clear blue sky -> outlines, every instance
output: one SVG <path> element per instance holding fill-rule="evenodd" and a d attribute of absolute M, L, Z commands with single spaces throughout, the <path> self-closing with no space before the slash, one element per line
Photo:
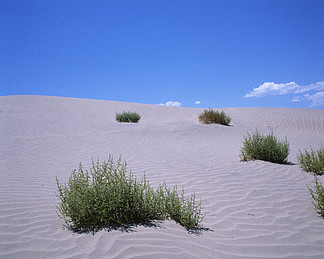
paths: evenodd
<path fill-rule="evenodd" d="M 178 102 L 185 107 L 295 107 L 324 109 L 324 0 L 209 0 L 163 0 L 152 1 L 138 0 L 75 0 L 0 0 L 0 95 L 48 95 L 110 100 L 154 104 Z"/>

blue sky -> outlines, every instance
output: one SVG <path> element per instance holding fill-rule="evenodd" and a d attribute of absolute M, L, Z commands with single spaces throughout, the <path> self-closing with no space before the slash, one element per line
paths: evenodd
<path fill-rule="evenodd" d="M 304 0 L 234 0 L 194 0 L 158 0 L 154 1 L 124 0 L 91 1 L 47 0 L 0 0 L 0 95 L 48 95 L 121 101 L 154 104 L 179 105 L 186 107 L 292 107 L 324 109 L 324 1 Z"/>

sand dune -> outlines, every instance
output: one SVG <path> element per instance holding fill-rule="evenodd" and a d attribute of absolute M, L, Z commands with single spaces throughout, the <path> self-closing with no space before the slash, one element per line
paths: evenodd
<path fill-rule="evenodd" d="M 107 101 L 39 96 L 8 96 L 0 98 L 0 258 L 295 258 L 324 258 L 324 220 L 315 212 L 306 186 L 313 182 L 313 176 L 302 171 L 298 166 L 296 156 L 298 150 L 311 147 L 316 149 L 324 144 L 324 110 L 275 108 L 230 108 L 222 109 L 232 117 L 231 127 L 216 125 L 201 125 L 196 116 L 204 109 L 158 106 Z M 171 187 L 177 185 L 184 188 L 188 196 L 193 190 L 202 202 L 203 211 L 207 215 L 201 224 L 210 230 L 197 235 L 188 233 L 184 228 L 172 221 L 162 221 L 157 228 L 139 226 L 130 232 L 114 231 L 101 231 L 94 234 L 75 234 L 63 228 L 63 222 L 56 214 L 56 176 L 63 182 L 67 181 L 70 173 L 81 162 L 88 169 L 92 158 L 106 159 L 110 153 L 117 158 L 121 155 L 133 172 L 140 176 L 145 172 L 153 187 L 164 181 Z M 289 160 L 294 165 L 280 165 L 259 161 L 243 163 L 239 162 L 239 152 L 243 137 L 248 132 L 252 132 L 256 127 L 264 134 L 272 130 L 277 137 L 282 138 L 286 136 L 291 145 Z M 142 118 L 139 124 L 117 123 L 114 118 L 115 112 L 132 111 L 141 113 Z"/>

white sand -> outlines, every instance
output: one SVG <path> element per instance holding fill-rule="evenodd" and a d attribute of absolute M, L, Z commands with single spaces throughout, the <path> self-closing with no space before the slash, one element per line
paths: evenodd
<path fill-rule="evenodd" d="M 231 127 L 216 125 L 201 125 L 196 115 L 204 109 L 190 108 L 179 108 L 108 101 L 38 96 L 10 96 L 0 98 L 0 258 L 7 258 L 298 258 L 324 258 L 324 220 L 314 211 L 310 195 L 306 187 L 313 181 L 313 175 L 304 172 L 296 165 L 280 165 L 259 161 L 243 163 L 239 162 L 239 152 L 244 135 L 257 127 L 264 134 L 273 131 L 276 136 L 282 139 L 286 136 L 291 145 L 290 162 L 297 163 L 296 155 L 299 149 L 312 147 L 318 149 L 324 142 L 324 110 L 273 108 L 232 108 L 222 109 L 232 117 Z M 110 153 L 117 158 L 121 155 L 133 172 L 140 177 L 144 171 L 154 188 L 164 180 L 170 188 L 175 185 L 183 188 L 188 196 L 193 190 L 202 202 L 203 211 L 206 215 L 202 225 L 214 231 L 204 231 L 199 235 L 189 234 L 184 228 L 172 221 L 163 221 L 160 228 L 138 227 L 127 233 L 119 231 L 101 231 L 95 234 L 75 234 L 61 227 L 65 224 L 56 214 L 56 176 L 63 182 L 67 181 L 70 173 L 81 162 L 88 169 L 92 158 L 106 159 Z M 114 116 L 115 112 L 134 111 L 143 114 L 139 124 L 116 123 Z"/>

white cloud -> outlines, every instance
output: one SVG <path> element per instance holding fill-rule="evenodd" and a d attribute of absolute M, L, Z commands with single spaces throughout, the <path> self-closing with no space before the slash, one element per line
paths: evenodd
<path fill-rule="evenodd" d="M 310 91 L 319 91 L 324 90 L 324 81 L 320 82 L 318 82 L 304 86 L 299 85 L 294 82 L 277 84 L 273 82 L 266 82 L 259 86 L 259 87 L 255 88 L 249 93 L 244 96 L 245 97 L 260 97 L 268 95 L 282 95 L 292 93 L 296 94 L 299 93 L 304 93 Z"/>
<path fill-rule="evenodd" d="M 195 101 L 195 104 L 201 104 L 201 101 Z"/>
<path fill-rule="evenodd" d="M 301 100 L 299 96 L 296 96 L 292 98 L 292 102 L 300 102 Z"/>
<path fill-rule="evenodd" d="M 317 82 L 313 84 L 311 84 L 304 86 L 299 86 L 299 89 L 294 93 L 302 93 L 310 91 L 324 91 L 324 81 L 320 81 L 322 82 Z"/>
<path fill-rule="evenodd" d="M 307 99 L 312 101 L 311 107 L 319 106 L 324 105 L 324 92 L 317 92 L 317 93 L 312 95 L 308 95 L 308 94 L 304 96 L 307 98 Z"/>
<path fill-rule="evenodd" d="M 273 82 L 266 82 L 256 88 L 253 88 L 253 91 L 248 94 L 247 94 L 243 97 L 262 97 L 268 95 L 282 95 L 286 94 L 291 93 L 297 90 L 298 86 L 295 82 L 285 83 L 277 84 Z"/>
<path fill-rule="evenodd" d="M 246 98 L 255 97 L 263 97 L 269 95 L 276 95 L 297 94 L 309 92 L 318 92 L 311 94 L 305 94 L 306 99 L 311 100 L 312 102 L 311 106 L 318 106 L 323 105 L 324 94 L 324 81 L 320 81 L 315 83 L 303 86 L 299 85 L 294 82 L 286 83 L 279 83 L 279 84 L 272 82 L 266 82 L 254 89 L 249 93 L 243 96 Z M 292 98 L 292 102 L 297 102 L 302 100 L 298 95 Z"/>
<path fill-rule="evenodd" d="M 168 101 L 164 104 L 162 103 L 159 105 L 167 106 L 180 107 L 181 105 L 181 103 L 176 101 Z"/>

